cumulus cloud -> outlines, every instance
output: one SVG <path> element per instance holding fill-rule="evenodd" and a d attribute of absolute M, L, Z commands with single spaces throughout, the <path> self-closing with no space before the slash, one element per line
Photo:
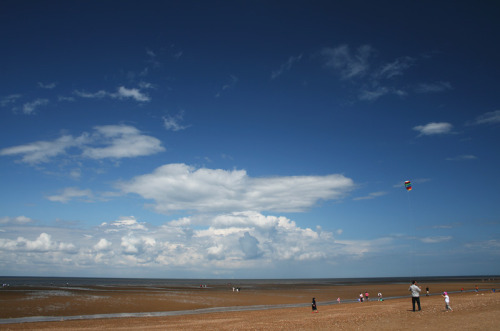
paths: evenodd
<path fill-rule="evenodd" d="M 54 157 L 66 154 L 72 147 L 80 152 L 77 156 L 94 159 L 115 158 L 126 158 L 150 155 L 164 151 L 160 141 L 156 138 L 142 134 L 139 130 L 134 127 L 125 125 L 110 125 L 106 126 L 96 126 L 92 134 L 84 133 L 77 137 L 69 135 L 64 135 L 52 141 L 39 141 L 27 144 L 5 148 L 0 150 L 0 156 L 6 156 L 21 155 L 22 157 L 20 161 L 31 164 L 37 164 L 51 161 Z"/>
<path fill-rule="evenodd" d="M 265 178 L 250 178 L 244 170 L 236 170 L 228 171 L 220 169 L 194 168 L 184 164 L 167 164 L 156 169 L 153 173 L 138 176 L 129 181 L 120 183 L 119 188 L 125 193 L 135 193 L 146 199 L 155 201 L 155 210 L 161 213 L 166 213 L 178 210 L 215 211 L 238 211 L 245 210 L 268 211 L 284 211 L 293 212 L 302 211 L 313 206 L 317 201 L 339 199 L 352 189 L 354 185 L 352 180 L 341 175 L 273 177 Z"/>
<path fill-rule="evenodd" d="M 34 240 L 30 240 L 23 237 L 19 237 L 16 239 L 8 239 L 0 238 L 0 250 L 12 251 L 33 252 L 53 252 L 60 251 L 68 253 L 74 253 L 75 247 L 72 243 L 68 243 L 56 241 L 53 241 L 51 235 L 46 233 L 42 233 Z"/>
<path fill-rule="evenodd" d="M 420 133 L 420 136 L 429 135 L 434 135 L 447 134 L 452 133 L 453 125 L 449 123 L 443 122 L 438 123 L 434 122 L 433 122 L 423 125 L 416 126 L 412 129 Z"/>

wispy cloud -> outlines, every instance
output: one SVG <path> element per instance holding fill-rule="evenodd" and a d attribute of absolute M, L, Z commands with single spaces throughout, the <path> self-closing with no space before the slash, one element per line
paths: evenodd
<path fill-rule="evenodd" d="M 357 201 L 358 200 L 365 200 L 374 199 L 382 196 L 387 195 L 387 192 L 381 191 L 377 192 L 368 193 L 370 194 L 367 196 L 354 198 L 353 200 Z"/>
<path fill-rule="evenodd" d="M 424 243 L 434 244 L 444 242 L 449 241 L 453 238 L 450 236 L 438 236 L 434 237 L 429 237 L 421 238 L 420 241 Z"/>
<path fill-rule="evenodd" d="M 41 106 L 47 105 L 49 102 L 49 100 L 47 99 L 37 99 L 33 101 L 25 103 L 22 108 L 22 112 L 27 115 L 34 114 L 36 109 Z"/>
<path fill-rule="evenodd" d="M 71 200 L 75 199 L 75 198 L 86 201 L 90 201 L 93 199 L 93 195 L 91 191 L 92 190 L 85 189 L 87 190 L 82 190 L 75 187 L 68 187 L 63 190 L 60 195 L 55 195 L 47 196 L 46 198 L 51 201 L 56 202 L 66 203 Z"/>
<path fill-rule="evenodd" d="M 418 136 L 435 135 L 448 134 L 452 133 L 453 125 L 449 123 L 443 122 L 433 122 L 423 125 L 416 126 L 412 129 L 420 133 L 420 135 Z"/>
<path fill-rule="evenodd" d="M 280 66 L 280 68 L 272 72 L 271 77 L 271 79 L 275 79 L 282 75 L 285 72 L 290 70 L 294 64 L 300 61 L 302 57 L 302 54 L 301 54 L 297 56 L 290 56 L 288 60 Z"/>
<path fill-rule="evenodd" d="M 134 127 L 125 125 L 110 125 L 106 126 L 98 126 L 94 127 L 95 132 L 91 137 L 93 143 L 82 146 L 83 150 L 82 156 L 94 159 L 115 158 L 128 158 L 155 154 L 165 150 L 161 145 L 161 141 L 156 138 L 142 134 L 139 130 Z M 92 147 L 95 145 L 101 145 L 98 147 Z"/>
<path fill-rule="evenodd" d="M 34 222 L 33 220 L 28 217 L 24 216 L 18 216 L 16 217 L 1 217 L 0 220 L 0 224 L 26 224 Z"/>
<path fill-rule="evenodd" d="M 17 100 L 21 98 L 23 96 L 20 94 L 13 94 L 8 96 L 0 98 L 0 106 L 5 107 L 9 105 L 14 104 Z"/>
<path fill-rule="evenodd" d="M 320 51 L 320 54 L 325 66 L 338 74 L 341 80 L 349 81 L 358 91 L 357 93 L 358 100 L 367 101 L 374 101 L 384 96 L 391 95 L 395 95 L 401 97 L 408 95 L 410 91 L 408 87 L 401 87 L 401 84 L 397 84 L 397 79 L 405 74 L 410 69 L 417 65 L 417 58 L 409 56 L 403 56 L 387 62 L 382 62 L 378 61 L 378 52 L 369 45 L 363 45 L 354 50 L 348 45 L 343 45 L 333 48 L 325 48 Z M 442 92 L 453 88 L 449 82 L 439 81 L 434 83 L 418 85 L 413 92 L 420 93 Z"/>
<path fill-rule="evenodd" d="M 339 73 L 342 79 L 351 79 L 360 77 L 365 75 L 370 67 L 369 63 L 369 59 L 374 53 L 373 48 L 369 45 L 360 46 L 356 51 L 352 52 L 348 45 L 342 45 L 334 48 L 325 48 L 320 52 L 325 61 L 325 66 L 333 69 Z"/>
<path fill-rule="evenodd" d="M 152 173 L 138 176 L 129 181 L 120 183 L 118 187 L 125 193 L 132 193 L 140 195 L 146 199 L 155 201 L 155 210 L 161 213 L 167 213 L 178 210 L 217 211 L 240 211 L 244 210 L 265 211 L 301 211 L 311 207 L 316 203 L 322 200 L 333 200 L 341 198 L 355 186 L 352 180 L 341 175 L 279 177 L 265 178 L 252 178 L 243 170 L 235 170 L 229 171 L 220 169 L 194 168 L 184 164 L 168 164 L 158 168 Z"/>
<path fill-rule="evenodd" d="M 182 125 L 181 123 L 183 120 L 183 112 L 179 112 L 177 115 L 173 116 L 168 115 L 163 117 L 163 123 L 166 130 L 175 131 L 180 131 L 185 129 L 189 127 L 189 126 Z"/>
<path fill-rule="evenodd" d="M 429 83 L 423 83 L 418 85 L 415 90 L 418 93 L 432 93 L 441 92 L 452 89 L 452 85 L 448 82 L 440 81 L 441 82 Z"/>
<path fill-rule="evenodd" d="M 27 144 L 5 148 L 0 151 L 0 156 L 5 156 L 22 155 L 21 162 L 32 164 L 42 163 L 51 161 L 54 157 L 66 154 L 72 148 L 81 153 L 71 155 L 94 159 L 115 158 L 128 158 L 149 155 L 164 151 L 160 141 L 156 138 L 142 134 L 139 130 L 132 126 L 120 125 L 109 125 L 107 126 L 95 126 L 93 134 L 84 133 L 77 137 L 69 135 L 64 135 L 52 141 L 39 141 Z"/>
<path fill-rule="evenodd" d="M 236 76 L 232 75 L 229 76 L 229 81 L 221 87 L 221 88 L 215 95 L 216 98 L 220 97 L 223 92 L 234 87 L 237 83 L 238 82 L 238 78 Z"/>
<path fill-rule="evenodd" d="M 56 87 L 56 83 L 52 82 L 53 83 L 46 83 L 38 82 L 38 86 L 41 88 L 46 89 L 54 89 Z"/>
<path fill-rule="evenodd" d="M 27 144 L 5 148 L 0 151 L 0 156 L 22 155 L 21 162 L 32 164 L 47 162 L 54 157 L 63 154 L 68 148 L 80 146 L 87 142 L 88 137 L 85 133 L 79 137 L 74 137 L 70 135 L 64 135 L 52 141 L 39 141 Z"/>
<path fill-rule="evenodd" d="M 119 86 L 117 89 L 117 92 L 112 93 L 104 90 L 100 90 L 96 92 L 91 92 L 91 93 L 83 91 L 77 90 L 73 92 L 76 96 L 83 98 L 96 99 L 101 99 L 107 97 L 114 99 L 133 99 L 139 102 L 147 102 L 151 100 L 149 96 L 141 91 L 141 89 L 135 88 L 127 88 L 123 86 Z M 145 89 L 145 84 L 141 86 Z M 148 89 L 151 86 L 147 86 Z"/>
<path fill-rule="evenodd" d="M 447 161 L 456 161 L 469 160 L 473 160 L 477 159 L 477 157 L 473 155 L 458 155 L 460 156 L 450 157 L 446 158 Z"/>
<path fill-rule="evenodd" d="M 475 119 L 474 124 L 495 124 L 500 123 L 500 110 L 495 110 L 497 111 L 488 112 L 483 114 L 479 116 Z"/>

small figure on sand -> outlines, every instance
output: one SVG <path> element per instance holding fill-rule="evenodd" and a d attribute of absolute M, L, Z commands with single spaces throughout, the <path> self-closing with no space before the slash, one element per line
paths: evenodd
<path fill-rule="evenodd" d="M 318 312 L 317 307 L 316 301 L 315 298 L 312 298 L 312 313 L 316 313 Z"/>
<path fill-rule="evenodd" d="M 415 312 L 415 303 L 419 304 L 418 305 L 418 311 L 421 311 L 420 298 L 419 296 L 421 291 L 420 287 L 417 286 L 417 281 L 413 279 L 412 284 L 409 288 L 410 293 L 411 291 L 412 298 L 412 302 L 413 312 Z"/>
<path fill-rule="evenodd" d="M 359 296 L 359 301 L 361 304 L 364 300 L 364 296 L 363 293 L 360 293 Z"/>
<path fill-rule="evenodd" d="M 449 311 L 453 311 L 453 310 L 450 306 L 450 300 L 447 292 L 443 292 L 442 295 L 444 297 L 446 310 L 447 312 Z"/>
<path fill-rule="evenodd" d="M 426 287 L 426 296 L 429 296 L 429 287 Z"/>
<path fill-rule="evenodd" d="M 369 293 L 367 290 L 365 293 L 365 297 L 367 302 L 369 301 Z"/>
<path fill-rule="evenodd" d="M 383 301 L 383 296 L 381 292 L 378 292 L 378 296 L 377 294 L 378 298 L 378 301 Z"/>
<path fill-rule="evenodd" d="M 341 300 L 339 296 L 337 299 L 338 304 L 342 303 L 341 302 Z"/>

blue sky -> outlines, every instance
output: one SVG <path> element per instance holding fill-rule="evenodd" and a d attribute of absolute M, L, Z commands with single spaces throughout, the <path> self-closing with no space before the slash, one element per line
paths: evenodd
<path fill-rule="evenodd" d="M 500 274 L 499 144 L 500 140 L 499 66 L 500 7 L 496 2 L 417 1 L 271 1 L 49 1 L 3 1 L 0 10 L 0 116 L 0 268 L 2 275 L 198 278 L 296 278 Z M 406 192 L 403 181 L 410 180 L 414 190 Z"/>

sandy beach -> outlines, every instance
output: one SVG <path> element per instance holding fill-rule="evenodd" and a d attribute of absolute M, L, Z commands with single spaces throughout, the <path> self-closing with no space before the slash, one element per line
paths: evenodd
<path fill-rule="evenodd" d="M 73 330 L 103 329 L 108 330 L 152 330 L 159 329 L 180 330 L 329 330 L 333 329 L 352 330 L 371 328 L 379 330 L 426 329 L 499 330 L 500 295 L 490 290 L 499 286 L 498 280 L 477 284 L 480 290 L 477 294 L 474 290 L 476 283 L 462 282 L 419 283 L 423 293 L 421 298 L 422 312 L 412 312 L 408 289 L 409 284 L 371 284 L 338 286 L 306 284 L 263 285 L 247 287 L 242 283 L 240 292 L 233 291 L 233 284 L 201 287 L 119 287 L 107 286 L 54 288 L 48 287 L 11 287 L 0 290 L 1 318 L 0 330 L 58 329 Z M 452 312 L 446 312 L 442 291 L 450 292 Z M 361 293 L 370 292 L 370 300 L 362 303 L 354 302 Z M 318 301 L 319 313 L 312 313 L 310 303 L 313 296 Z M 45 322 L 36 321 L 38 315 L 56 317 L 57 321 Z M 32 317 L 36 322 L 19 323 L 19 319 L 7 324 L 9 319 Z M 157 312 L 179 312 L 179 315 L 167 316 L 146 315 Z M 101 314 L 144 314 L 137 317 L 122 317 Z M 376 299 L 379 292 L 387 299 L 382 302 Z M 425 296 L 425 287 L 430 287 L 431 296 Z M 336 302 L 340 296 L 341 304 Z"/>

